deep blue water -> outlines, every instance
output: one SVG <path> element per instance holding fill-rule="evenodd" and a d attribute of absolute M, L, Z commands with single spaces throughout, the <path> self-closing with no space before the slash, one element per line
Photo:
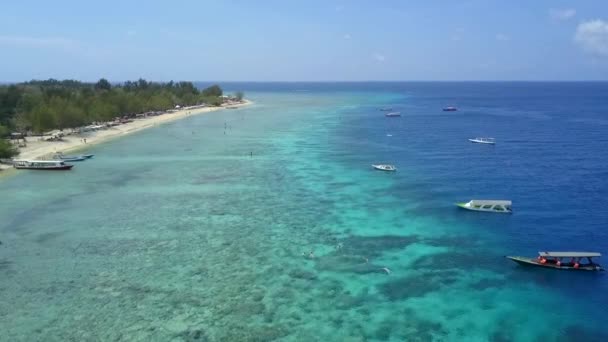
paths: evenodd
<path fill-rule="evenodd" d="M 367 341 L 607 341 L 604 317 L 608 317 L 608 275 L 529 269 L 504 259 L 504 255 L 534 256 L 542 250 L 580 250 L 608 253 L 608 160 L 608 83 L 508 82 L 427 82 L 375 83 L 220 83 L 229 92 L 241 90 L 256 103 L 250 107 L 191 117 L 90 148 L 96 159 L 78 165 L 69 173 L 25 172 L 0 180 L 0 211 L 0 324 L 7 328 L 0 340 L 56 340 Z M 453 204 L 475 198 L 512 199 L 513 215 L 466 212 Z M 369 164 L 381 162 L 396 164 L 399 171 L 393 174 L 372 171 Z M 466 139 L 478 136 L 496 137 L 496 146 L 473 144 Z M 383 106 L 402 112 L 401 118 L 384 118 Z M 447 105 L 458 106 L 458 112 L 442 112 Z"/>

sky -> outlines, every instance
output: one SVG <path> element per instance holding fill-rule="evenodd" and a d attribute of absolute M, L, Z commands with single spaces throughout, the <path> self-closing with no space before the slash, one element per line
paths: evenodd
<path fill-rule="evenodd" d="M 141 78 L 158 81 L 180 80 L 199 81 L 295 81 L 521 80 L 608 80 L 608 0 L 567 1 L 563 0 L 422 0 L 418 1 L 376 0 L 325 1 L 231 0 L 151 0 L 143 1 L 121 0 L 88 1 L 76 0 L 21 0 L 3 2 L 0 13 L 0 83 L 50 78 L 94 81 L 103 77 L 116 82 Z"/>

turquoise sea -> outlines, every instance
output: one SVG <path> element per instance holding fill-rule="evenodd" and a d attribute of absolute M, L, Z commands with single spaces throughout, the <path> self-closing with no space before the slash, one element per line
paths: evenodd
<path fill-rule="evenodd" d="M 223 85 L 230 90 L 242 90 L 256 103 L 249 107 L 193 116 L 89 148 L 96 156 L 66 172 L 24 172 L 0 179 L 0 341 L 608 341 L 608 275 L 521 268 L 503 255 L 535 256 L 540 250 L 586 250 L 608 253 L 608 100 L 608 83 L 420 83 L 235 83 Z M 452 204 L 474 198 L 513 199 L 513 215 L 465 212 Z M 372 171 L 371 163 L 394 163 L 399 169 L 395 174 Z M 494 136 L 497 146 L 471 144 L 466 139 L 477 136 Z M 401 118 L 385 118 L 379 108 L 388 106 L 403 113 Z M 458 112 L 442 112 L 442 106 L 457 105 Z"/>

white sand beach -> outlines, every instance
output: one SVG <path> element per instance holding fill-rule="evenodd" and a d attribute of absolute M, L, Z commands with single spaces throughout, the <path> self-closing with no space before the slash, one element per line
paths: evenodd
<path fill-rule="evenodd" d="M 244 99 L 242 103 L 218 107 L 185 108 L 176 112 L 142 118 L 138 118 L 126 123 L 100 130 L 88 132 L 85 134 L 75 134 L 64 136 L 60 141 L 47 141 L 37 137 L 27 137 L 27 146 L 19 148 L 20 154 L 14 159 L 50 159 L 53 154 L 60 152 L 65 153 L 76 150 L 81 149 L 148 128 L 174 121 L 193 115 L 197 115 L 232 108 L 246 106 L 253 102 Z M 12 168 L 8 165 L 0 164 L 0 169 L 5 168 Z"/>

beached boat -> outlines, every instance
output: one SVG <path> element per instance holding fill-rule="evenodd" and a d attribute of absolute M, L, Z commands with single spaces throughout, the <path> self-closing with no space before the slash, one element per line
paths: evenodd
<path fill-rule="evenodd" d="M 71 156 L 55 155 L 54 158 L 56 160 L 61 160 L 67 162 L 76 162 L 83 161 L 88 158 L 86 158 L 82 156 Z"/>
<path fill-rule="evenodd" d="M 65 155 L 61 153 L 57 153 L 56 156 L 57 159 L 65 160 L 66 161 L 79 161 L 92 158 L 94 155 L 95 154 L 75 155 L 71 155 L 73 156 L 67 155 Z"/>
<path fill-rule="evenodd" d="M 457 206 L 464 209 L 475 211 L 491 212 L 502 213 L 512 213 L 512 202 L 509 200 L 472 200 L 465 203 L 456 203 Z"/>
<path fill-rule="evenodd" d="M 377 170 L 394 172 L 395 171 L 397 170 L 395 166 L 394 165 L 386 164 L 372 164 L 372 167 Z"/>
<path fill-rule="evenodd" d="M 17 169 L 47 170 L 70 170 L 74 165 L 65 164 L 65 161 L 51 160 L 13 160 L 13 167 Z"/>
<path fill-rule="evenodd" d="M 495 140 L 494 138 L 484 137 L 475 137 L 477 138 L 468 139 L 470 142 L 475 143 L 486 144 L 490 144 L 494 145 L 495 144 Z"/>
<path fill-rule="evenodd" d="M 391 113 L 386 113 L 385 116 L 388 117 L 400 117 L 401 115 L 401 113 L 399 112 L 389 112 Z"/>
<path fill-rule="evenodd" d="M 542 267 L 554 269 L 565 270 L 598 271 L 604 271 L 603 267 L 592 260 L 593 257 L 601 257 L 601 253 L 589 252 L 538 252 L 539 256 L 537 258 L 533 258 L 517 256 L 507 256 L 505 257 L 521 265 Z M 586 263 L 581 262 L 584 258 L 588 259 Z"/>
<path fill-rule="evenodd" d="M 445 107 L 444 106 L 443 111 L 457 111 L 457 108 L 452 106 L 447 106 L 449 107 Z"/>

